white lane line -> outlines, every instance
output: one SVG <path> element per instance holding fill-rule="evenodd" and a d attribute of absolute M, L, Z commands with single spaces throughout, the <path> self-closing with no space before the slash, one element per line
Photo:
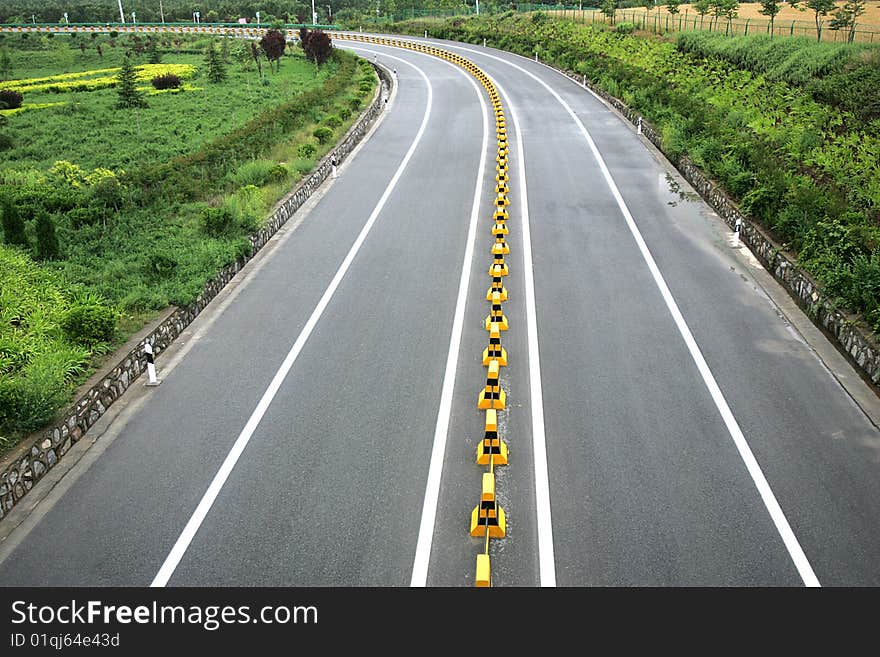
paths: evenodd
<path fill-rule="evenodd" d="M 416 70 L 426 83 L 428 92 L 426 110 L 419 129 L 407 152 L 355 241 L 262 397 L 232 447 L 192 515 L 151 583 L 151 587 L 161 587 L 166 586 L 204 520 L 283 382 L 296 360 L 357 254 L 412 157 L 427 127 L 433 103 L 433 87 L 422 69 L 402 59 L 398 59 Z"/>
<path fill-rule="evenodd" d="M 600 168 L 603 176 L 649 269 L 665 303 L 711 396 L 777 530 L 805 586 L 818 587 L 820 583 L 777 500 L 724 396 L 655 261 L 603 158 L 589 132 L 572 109 L 555 90 L 537 76 L 516 64 L 495 56 L 468 48 L 458 48 L 500 61 L 516 69 L 537 81 L 561 104 L 579 128 Z"/>
<path fill-rule="evenodd" d="M 503 87 L 493 80 L 497 89 L 504 97 L 516 134 L 516 140 L 523 242 L 523 266 L 525 290 L 530 397 L 535 485 L 539 570 L 539 579 L 541 587 L 556 587 L 556 578 L 549 482 L 541 374 L 538 338 L 533 263 L 531 242 L 526 170 L 522 132 L 515 107 Z"/>
<path fill-rule="evenodd" d="M 470 82 L 479 100 L 483 119 L 483 134 L 481 152 L 465 251 L 464 255 L 449 347 L 433 441 L 431 456 L 410 586 L 423 587 L 427 585 L 427 576 L 434 531 L 452 405 L 452 401 L 463 328 L 464 316 L 469 285 L 485 173 L 489 134 L 488 122 L 489 118 L 488 108 L 480 88 L 472 77 L 460 68 L 441 59 L 463 75 Z"/>

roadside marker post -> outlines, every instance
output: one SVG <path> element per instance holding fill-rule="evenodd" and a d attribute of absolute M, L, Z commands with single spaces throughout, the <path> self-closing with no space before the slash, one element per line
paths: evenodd
<path fill-rule="evenodd" d="M 154 353 L 152 345 L 149 343 L 144 344 L 144 353 L 147 358 L 147 366 L 148 380 L 145 385 L 149 387 L 154 387 L 159 386 L 162 382 L 162 380 L 157 378 L 157 375 L 154 360 Z"/>

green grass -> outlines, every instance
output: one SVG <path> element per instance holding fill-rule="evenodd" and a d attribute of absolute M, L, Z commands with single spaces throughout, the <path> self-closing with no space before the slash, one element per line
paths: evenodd
<path fill-rule="evenodd" d="M 870 46 L 859 44 L 817 43 L 815 39 L 803 37 L 785 38 L 772 38 L 764 33 L 732 38 L 721 34 L 705 32 L 682 32 L 676 36 L 678 50 L 705 57 L 715 57 L 726 60 L 741 68 L 761 73 L 772 79 L 800 85 L 822 76 L 839 71 L 849 60 L 871 50 Z"/>
<path fill-rule="evenodd" d="M 0 383 L 0 436 L 31 431 L 49 420 L 71 391 L 72 381 L 85 372 L 91 357 L 89 349 L 68 339 L 61 327 L 65 315 L 74 305 L 91 300 L 83 288 L 69 285 L 61 276 L 34 265 L 33 261 L 20 251 L 0 246 Z"/>
<path fill-rule="evenodd" d="M 15 146 L 3 152 L 0 164 L 0 193 L 11 197 L 24 220 L 30 249 L 0 246 L 0 449 L 47 422 L 69 400 L 73 388 L 100 364 L 102 355 L 121 343 L 164 306 L 189 304 L 218 270 L 250 250 L 247 236 L 262 224 L 271 208 L 336 142 L 359 116 L 355 111 L 334 127 L 328 144 L 319 144 L 311 134 L 329 118 L 350 107 L 364 81 L 373 89 L 377 80 L 370 65 L 342 52 L 318 70 L 294 49 L 275 74 L 264 62 L 265 83 L 260 78 L 252 61 L 243 64 L 230 53 L 227 82 L 214 85 L 197 74 L 192 81 L 200 90 L 149 97 L 146 110 L 117 110 L 115 88 L 82 92 L 27 94 L 25 103 L 66 102 L 64 106 L 30 110 L 6 117 L 0 132 L 11 135 Z M 64 53 L 55 46 L 61 39 L 11 43 L 8 37 L 0 46 L 14 46 L 13 74 L 16 79 L 114 67 L 122 62 L 121 48 L 110 49 L 104 36 L 104 57 L 75 50 Z M 52 218 L 62 255 L 55 261 L 36 262 L 36 218 Z M 162 62 L 202 66 L 204 55 L 191 52 L 199 43 L 191 39 L 163 53 Z M 108 308 L 117 319 L 115 334 L 93 335 L 105 312 Z M 307 159 L 296 154 L 304 142 L 315 145 L 315 153 Z M 227 217 L 220 230 L 206 224 L 206 215 Z"/>
<path fill-rule="evenodd" d="M 243 71 L 239 65 L 228 66 L 229 80 L 222 84 L 211 84 L 204 79 L 204 56 L 188 54 L 172 54 L 163 55 L 163 63 L 191 64 L 200 68 L 193 81 L 199 90 L 148 97 L 149 108 L 125 114 L 125 120 L 121 120 L 115 107 L 116 95 L 114 90 L 60 94 L 46 92 L 25 94 L 25 103 L 47 103 L 64 101 L 66 105 L 25 112 L 9 117 L 7 132 L 21 137 L 13 148 L 4 152 L 5 166 L 48 168 L 56 158 L 68 160 L 88 169 L 99 167 L 127 170 L 147 163 L 162 162 L 193 151 L 208 142 L 241 127 L 262 111 L 286 101 L 297 94 L 318 86 L 336 71 L 335 62 L 323 67 L 316 77 L 314 66 L 301 57 L 286 56 L 278 74 L 267 74 L 268 85 L 262 85 L 254 70 Z M 105 50 L 105 56 L 98 61 L 92 51 L 85 56 L 76 51 L 74 56 L 79 67 L 108 68 L 121 65 L 123 49 L 119 47 Z M 17 78 L 42 76 L 51 72 L 41 65 L 22 66 L 28 53 L 13 50 L 13 70 Z M 39 52 L 41 61 L 49 53 Z"/>

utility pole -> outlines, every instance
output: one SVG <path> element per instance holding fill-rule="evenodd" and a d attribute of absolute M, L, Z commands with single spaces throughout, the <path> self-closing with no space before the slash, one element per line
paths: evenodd
<path fill-rule="evenodd" d="M 120 22 L 124 24 L 125 22 L 125 18 L 122 4 L 122 0 L 118 0 L 118 5 L 120 16 Z"/>
<path fill-rule="evenodd" d="M 160 19 L 163 24 L 165 24 L 164 13 L 163 4 L 162 0 L 159 0 L 160 15 Z"/>
<path fill-rule="evenodd" d="M 480 14 L 479 5 L 479 0 L 476 0 L 476 15 L 478 15 Z"/>
<path fill-rule="evenodd" d="M 316 1 L 312 0 L 311 4 L 312 8 L 312 25 L 316 25 L 317 23 L 317 15 L 315 7 L 315 2 Z"/>

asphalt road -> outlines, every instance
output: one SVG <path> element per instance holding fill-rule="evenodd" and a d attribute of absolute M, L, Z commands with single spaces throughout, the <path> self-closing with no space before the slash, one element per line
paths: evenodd
<path fill-rule="evenodd" d="M 483 422 L 474 402 L 486 375 L 482 363 L 494 169 L 494 126 L 485 122 L 478 93 L 459 69 L 423 54 L 360 44 L 358 52 L 396 69 L 400 88 L 379 128 L 295 229 L 287 228 L 258 271 L 241 282 L 234 301 L 196 321 L 187 351 L 138 407 L 118 417 L 118 435 L 93 464 L 81 466 L 64 497 L 38 508 L 38 521 L 21 526 L 0 549 L 0 585 L 148 585 L 153 581 L 282 363 L 325 295 L 323 308 L 295 361 L 168 578 L 168 585 L 408 585 L 411 581 L 444 375 L 454 382 L 427 576 L 428 585 L 472 585 L 480 540 L 467 536 L 468 517 L 478 498 L 482 470 L 473 461 Z M 508 289 L 511 296 L 503 308 L 512 325 L 502 338 L 511 360 L 502 377 L 510 409 L 500 416 L 512 463 L 498 470 L 498 494 L 509 518 L 508 538 L 491 542 L 493 586 L 543 584 L 539 560 L 549 558 L 558 585 L 803 585 L 804 575 L 782 533 L 720 410 L 726 402 L 811 570 L 822 585 L 880 585 L 880 434 L 772 300 L 720 221 L 702 202 L 676 192 L 687 187 L 630 127 L 592 95 L 540 64 L 491 49 L 448 44 L 483 68 L 502 88 L 514 152 Z M 714 396 L 620 207 L 625 205 L 724 399 Z M 549 511 L 536 498 L 533 424 L 542 409 L 550 496 Z M 446 368 L 463 263 L 470 269 L 459 356 Z M 530 372 L 525 270 L 532 266 L 540 380 Z M 490 130 L 473 258 L 464 262 L 485 131 Z M 410 158 L 341 279 L 336 274 L 408 153 Z M 524 165 L 533 263 L 526 263 L 520 178 Z M 572 112 L 593 140 L 621 197 L 617 199 Z M 552 525 L 552 556 L 538 536 L 542 520 Z M 544 394 L 541 408 L 531 406 L 534 385 Z"/>

